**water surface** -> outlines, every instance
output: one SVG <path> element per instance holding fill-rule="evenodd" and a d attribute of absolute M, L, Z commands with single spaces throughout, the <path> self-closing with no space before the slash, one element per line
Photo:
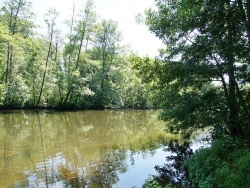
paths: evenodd
<path fill-rule="evenodd" d="M 120 187 L 118 188 L 135 186 L 140 187 L 149 174 L 156 173 L 153 167 L 157 164 L 164 164 L 166 153 L 162 151 L 162 144 L 175 136 L 165 133 L 165 123 L 156 119 L 159 111 L 147 110 L 134 110 L 108 111 L 77 111 L 73 112 L 27 111 L 8 111 L 0 113 L 0 187 Z"/>

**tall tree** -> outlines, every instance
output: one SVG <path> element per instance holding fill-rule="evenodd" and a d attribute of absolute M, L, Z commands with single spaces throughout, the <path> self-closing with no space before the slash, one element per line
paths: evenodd
<path fill-rule="evenodd" d="M 33 16 L 33 14 L 30 10 L 31 5 L 28 1 L 24 0 L 7 0 L 9 1 L 5 1 L 4 5 L 1 9 L 2 14 L 1 15 L 1 20 L 0 22 L 4 23 L 4 25 L 8 25 L 8 34 L 11 36 L 19 34 L 23 36 L 24 37 L 28 37 L 32 32 L 33 24 L 31 20 Z M 11 78 L 13 66 L 13 46 L 9 43 L 8 42 L 7 56 L 6 60 L 5 83 L 8 85 Z"/>
<path fill-rule="evenodd" d="M 77 83 L 77 79 L 79 81 L 79 80 L 73 72 L 75 72 L 79 71 L 80 64 L 81 60 L 81 54 L 84 50 L 83 47 L 85 47 L 85 51 L 87 48 L 89 39 L 90 39 L 96 20 L 96 14 L 94 11 L 94 3 L 92 0 L 88 0 L 81 11 L 82 12 L 77 20 L 77 18 L 74 19 L 75 15 L 75 8 L 73 7 L 72 17 L 70 21 L 69 22 L 70 31 L 69 38 L 69 42 L 66 46 L 64 55 L 68 55 L 68 59 L 64 58 L 66 60 L 68 67 L 67 65 L 68 71 L 68 90 L 65 96 L 63 103 L 66 104 L 70 96 L 73 92 L 75 87 L 76 87 Z M 73 30 L 77 32 L 73 34 Z M 78 82 L 79 83 L 81 84 L 83 82 Z"/>
<path fill-rule="evenodd" d="M 160 86 L 159 90 L 161 94 L 158 97 L 164 100 L 163 104 L 165 108 L 163 119 L 168 120 L 170 129 L 180 131 L 189 132 L 195 129 L 208 126 L 212 126 L 223 129 L 233 135 L 240 136 L 246 136 L 250 130 L 247 119 L 249 119 L 249 98 L 247 94 L 249 88 L 245 86 L 249 81 L 248 72 L 250 52 L 249 45 L 247 12 L 249 3 L 246 1 L 242 4 L 240 1 L 221 0 L 217 1 L 190 0 L 186 1 L 182 0 L 175 1 L 169 0 L 156 0 L 157 10 L 150 9 L 146 11 L 146 23 L 151 31 L 155 33 L 168 47 L 166 51 L 162 53 L 161 61 L 156 61 L 155 71 L 158 73 L 157 80 Z M 151 72 L 152 76 L 156 74 Z"/>
<path fill-rule="evenodd" d="M 45 21 L 48 27 L 48 35 L 49 37 L 48 42 L 49 42 L 48 47 L 47 54 L 45 62 L 45 67 L 42 79 L 42 81 L 39 96 L 37 102 L 37 107 L 40 103 L 42 94 L 44 86 L 46 74 L 48 70 L 47 71 L 49 61 L 50 59 L 51 52 L 53 40 L 55 32 L 56 19 L 57 19 L 59 13 L 54 9 L 50 8 L 45 16 Z"/>
<path fill-rule="evenodd" d="M 21 86 L 19 84 L 23 85 L 24 81 L 21 74 L 22 74 L 21 70 L 25 62 L 23 60 L 27 54 L 25 51 L 25 46 L 28 37 L 32 35 L 32 31 L 34 24 L 32 20 L 34 14 L 30 11 L 31 9 L 31 3 L 25 0 L 8 0 L 4 2 L 3 7 L 1 7 L 0 21 L 2 25 L 5 25 L 8 29 L 6 33 L 9 35 L 8 40 L 6 40 L 3 46 L 6 52 L 5 65 L 5 71 L 3 72 L 5 75 L 5 81 L 4 81 L 6 89 L 5 103 L 7 105 L 11 105 L 15 101 L 14 97 L 12 101 L 10 96 L 16 96 L 15 92 L 20 91 L 25 92 L 17 85 Z"/>
<path fill-rule="evenodd" d="M 121 39 L 121 35 L 119 31 L 118 30 L 118 23 L 112 20 L 102 20 L 100 24 L 97 27 L 95 38 L 95 43 L 97 51 L 100 57 L 101 63 L 102 61 L 101 80 L 101 86 L 102 98 L 104 97 L 105 89 L 108 89 L 108 84 L 109 74 L 108 74 L 111 63 L 112 64 L 115 57 L 119 49 L 119 43 Z"/>

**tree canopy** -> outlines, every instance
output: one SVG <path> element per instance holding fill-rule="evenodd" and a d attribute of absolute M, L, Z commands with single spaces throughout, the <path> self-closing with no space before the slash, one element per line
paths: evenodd
<path fill-rule="evenodd" d="M 65 22 L 68 31 L 65 37 L 58 27 L 58 21 L 59 13 L 54 9 L 48 7 L 48 11 L 44 16 L 44 22 L 46 26 L 47 33 L 39 34 L 39 28 L 34 21 L 35 14 L 31 12 L 32 8 L 32 3 L 27 0 L 6 0 L 0 8 L 0 99 L 0 106 L 3 108 L 43 108 L 47 107 L 58 108 L 94 108 L 113 107 L 117 108 L 124 107 L 134 107 L 143 108 L 151 104 L 146 95 L 139 95 L 145 91 L 146 85 L 142 83 L 135 70 L 133 70 L 132 61 L 133 52 L 129 49 L 121 45 L 122 32 L 119 31 L 118 23 L 113 20 L 100 19 L 95 9 L 95 3 L 91 0 L 86 1 L 79 11 L 73 6 L 72 11 L 72 15 Z"/>
<path fill-rule="evenodd" d="M 197 129 L 207 127 L 213 127 L 218 131 L 222 131 L 233 135 L 246 137 L 250 132 L 249 121 L 249 67 L 250 51 L 249 47 L 250 5 L 249 1 L 245 1 L 237 0 L 233 1 L 227 0 L 221 0 L 217 1 L 211 0 L 206 1 L 202 0 L 156 0 L 157 9 L 149 9 L 145 11 L 146 17 L 145 21 L 151 31 L 157 36 L 166 44 L 167 48 L 161 51 L 161 55 L 150 69 L 143 69 L 140 71 L 146 81 L 156 82 L 155 87 L 158 97 L 158 103 L 162 105 L 165 110 L 162 114 L 162 119 L 168 121 L 168 126 L 171 131 L 181 132 L 188 134 Z M 146 68 L 146 64 L 142 67 Z"/>

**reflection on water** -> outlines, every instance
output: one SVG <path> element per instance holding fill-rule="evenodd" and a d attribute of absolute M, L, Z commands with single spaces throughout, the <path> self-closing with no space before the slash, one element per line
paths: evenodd
<path fill-rule="evenodd" d="M 124 110 L 122 111 L 90 111 L 68 112 L 59 112 L 15 111 L 5 112 L 0 114 L 0 187 L 127 187 L 126 181 L 130 181 L 125 177 L 131 177 L 134 184 L 143 183 L 135 180 L 143 173 L 145 178 L 150 171 L 143 170 L 143 167 L 152 166 L 160 162 L 157 156 L 162 156 L 162 163 L 165 157 L 157 149 L 167 140 L 174 137 L 164 132 L 164 123 L 157 120 L 158 111 L 146 110 Z M 156 160 L 147 160 L 152 159 L 156 158 Z"/>

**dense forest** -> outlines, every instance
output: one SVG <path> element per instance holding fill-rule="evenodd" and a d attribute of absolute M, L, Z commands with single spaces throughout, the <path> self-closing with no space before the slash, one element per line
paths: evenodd
<path fill-rule="evenodd" d="M 187 139 L 194 131 L 206 128 L 211 128 L 211 134 L 208 140 L 210 146 L 199 150 L 194 154 L 186 150 L 187 157 L 180 156 L 181 162 L 176 161 L 161 167 L 156 167 L 160 175 L 148 180 L 144 187 L 169 187 L 170 183 L 174 187 L 250 187 L 250 138 L 250 41 L 250 0 L 155 0 L 156 8 L 147 9 L 141 19 L 156 36 L 166 45 L 166 49 L 162 49 L 158 58 L 140 57 L 127 48 L 121 45 L 121 33 L 116 22 L 112 20 L 99 19 L 95 10 L 93 1 L 88 0 L 79 13 L 73 7 L 71 16 L 69 20 L 65 20 L 68 30 L 67 36 L 62 37 L 57 27 L 58 11 L 49 8 L 44 20 L 47 25 L 47 35 L 36 34 L 37 26 L 34 22 L 34 15 L 31 11 L 33 6 L 26 0 L 6 0 L 1 8 L 0 21 L 0 101 L 2 108 L 12 107 L 21 108 L 60 107 L 82 108 L 129 107 L 139 108 L 151 106 L 159 106 L 164 110 L 159 117 L 166 122 L 168 131 L 172 133 L 180 133 Z M 171 171 L 165 167 L 178 167 L 180 171 Z M 181 150 L 187 149 L 189 145 L 184 145 Z M 175 150 L 178 158 L 179 150 Z"/>
<path fill-rule="evenodd" d="M 147 86 L 141 83 L 141 79 L 137 76 L 137 72 L 133 67 L 133 62 L 139 58 L 127 47 L 121 45 L 122 34 L 119 30 L 117 21 L 100 19 L 95 9 L 93 0 L 87 0 L 82 7 L 72 7 L 71 17 L 65 21 L 65 27 L 68 31 L 65 37 L 58 27 L 58 18 L 59 14 L 56 9 L 50 8 L 44 16 L 44 21 L 47 26 L 47 34 L 39 34 L 41 29 L 35 22 L 36 17 L 32 10 L 32 3 L 26 0 L 6 0 L 1 8 L 0 19 L 0 49 L 0 103 L 3 108 L 39 108 L 43 107 L 90 108 L 101 108 L 109 106 L 120 107 L 144 107 L 150 105 L 148 92 L 146 92 Z"/>

